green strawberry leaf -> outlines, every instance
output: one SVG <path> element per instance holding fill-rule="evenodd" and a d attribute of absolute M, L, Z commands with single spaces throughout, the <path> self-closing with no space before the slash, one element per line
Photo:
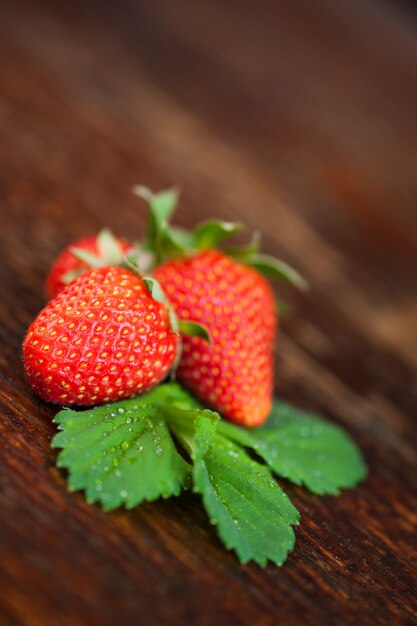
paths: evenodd
<path fill-rule="evenodd" d="M 244 262 L 266 276 L 268 276 L 284 280 L 302 290 L 308 290 L 308 284 L 302 276 L 293 268 L 286 263 L 269 255 L 256 254 L 254 255 L 250 255 L 245 258 Z"/>
<path fill-rule="evenodd" d="M 177 316 L 174 310 L 166 296 L 158 280 L 151 276 L 147 276 L 142 278 L 145 285 L 153 299 L 165 305 L 167 312 L 171 328 L 175 333 L 180 333 L 179 322 Z M 179 360 L 181 355 L 179 351 L 177 358 L 177 362 L 173 369 L 175 370 L 178 365 Z"/>
<path fill-rule="evenodd" d="M 173 188 L 165 190 L 155 193 L 146 187 L 139 185 L 133 187 L 133 193 L 144 200 L 148 205 L 155 223 L 151 225 L 151 229 L 153 226 L 157 231 L 161 224 L 169 222 L 178 202 L 179 193 L 177 189 Z"/>
<path fill-rule="evenodd" d="M 84 270 L 82 269 L 78 269 L 76 270 L 72 270 L 64 274 L 61 279 L 64 284 L 68 284 L 83 274 Z"/>
<path fill-rule="evenodd" d="M 97 268 L 102 267 L 103 263 L 100 257 L 81 248 L 71 247 L 70 250 L 74 257 L 80 261 L 87 264 L 90 268 Z"/>
<path fill-rule="evenodd" d="M 161 260 L 169 260 L 175 258 L 180 258 L 184 257 L 189 253 L 193 251 L 192 242 L 192 236 L 189 232 L 187 238 L 187 231 L 166 225 L 161 233 Z"/>
<path fill-rule="evenodd" d="M 142 277 L 148 274 L 155 264 L 155 260 L 153 252 L 149 251 L 143 244 L 135 244 L 135 246 L 124 256 L 123 263 L 125 267 Z"/>
<path fill-rule="evenodd" d="M 165 392 L 159 394 L 155 390 L 136 399 L 109 404 L 85 411 L 61 410 L 54 419 L 61 431 L 53 438 L 52 447 L 63 449 L 58 456 L 58 466 L 67 469 L 69 473 L 69 486 L 71 490 L 85 490 L 87 502 L 100 502 L 107 511 L 123 505 L 130 509 L 145 500 L 151 501 L 161 497 L 167 498 L 179 494 L 182 489 L 189 487 L 190 467 L 178 453 L 160 412 L 158 400 L 166 396 Z"/>
<path fill-rule="evenodd" d="M 210 344 L 212 343 L 212 338 L 208 329 L 203 325 L 197 322 L 186 320 L 179 320 L 179 330 L 182 334 L 195 337 L 198 337 L 204 340 Z"/>
<path fill-rule="evenodd" d="M 225 254 L 231 257 L 240 262 L 245 263 L 247 259 L 259 254 L 260 250 L 261 238 L 261 234 L 259 231 L 255 231 L 252 236 L 251 240 L 246 244 L 240 246 L 232 247 L 224 249 Z"/>
<path fill-rule="evenodd" d="M 97 236 L 97 247 L 98 253 L 95 254 L 81 248 L 73 247 L 70 248 L 72 254 L 80 261 L 87 264 L 90 268 L 97 268 L 107 266 L 116 266 L 121 265 L 125 256 L 117 241 L 117 240 L 110 230 L 105 228 L 101 230 Z M 71 278 L 71 272 L 70 272 L 64 276 L 64 282 L 69 282 Z"/>
<path fill-rule="evenodd" d="M 193 250 L 193 232 L 184 228 L 170 225 L 169 229 L 171 236 L 175 241 L 178 248 L 185 252 Z"/>
<path fill-rule="evenodd" d="M 214 248 L 224 239 L 238 232 L 242 229 L 242 224 L 217 220 L 211 220 L 209 221 L 203 222 L 197 225 L 194 232 L 194 243 L 195 249 L 200 250 Z"/>
<path fill-rule="evenodd" d="M 337 493 L 340 488 L 352 486 L 364 478 L 366 470 L 362 457 L 354 444 L 340 428 L 285 403 L 275 402 L 271 415 L 264 426 L 252 431 L 238 427 L 221 419 L 217 413 L 206 409 L 177 383 L 164 383 L 140 397 L 79 412 L 67 409 L 60 411 L 55 419 L 60 431 L 53 439 L 52 447 L 62 449 L 58 456 L 58 466 L 68 469 L 70 490 L 85 489 L 87 502 L 99 502 L 107 511 L 123 505 L 130 508 L 144 501 L 178 494 L 189 486 L 192 477 L 195 492 L 201 494 L 205 508 L 226 547 L 234 550 L 243 564 L 251 560 L 264 567 L 270 561 L 282 565 L 295 542 L 293 527 L 299 520 L 299 514 L 286 495 L 272 477 L 271 471 L 298 484 L 304 484 L 315 493 Z M 178 452 L 171 433 L 188 454 L 192 462 L 192 468 Z M 251 449 L 268 464 L 266 465 L 248 455 L 247 448 Z"/>
<path fill-rule="evenodd" d="M 163 304 L 167 305 L 168 301 L 159 281 L 155 278 L 151 276 L 144 276 L 143 280 L 147 289 L 154 300 Z"/>
<path fill-rule="evenodd" d="M 97 237 L 97 243 L 98 255 L 106 265 L 119 265 L 123 262 L 124 255 L 113 233 L 108 229 L 104 228 L 99 233 Z"/>
<path fill-rule="evenodd" d="M 291 525 L 299 522 L 299 514 L 286 495 L 273 479 L 267 467 L 251 459 L 245 451 L 233 442 L 216 432 L 216 426 L 220 424 L 218 415 L 207 410 L 182 411 L 170 406 L 166 410 L 170 424 L 176 435 L 192 456 L 193 464 L 193 475 L 194 491 L 202 495 L 204 505 L 212 523 L 216 525 L 220 537 L 228 549 L 234 549 L 242 564 L 252 560 L 264 567 L 269 560 L 279 565 L 284 562 L 289 551 L 294 547 L 295 539 L 294 532 Z"/>
<path fill-rule="evenodd" d="M 340 489 L 352 487 L 364 479 L 366 475 L 366 467 L 358 448 L 342 429 L 304 411 L 299 410 L 287 404 L 275 401 L 272 413 L 264 426 L 251 432 L 227 423 L 221 423 L 221 432 L 242 445 L 253 449 L 269 466 L 279 476 L 285 478 L 298 485 L 304 484 L 311 492 L 318 494 L 338 494 Z"/>
<path fill-rule="evenodd" d="M 143 199 L 147 203 L 149 211 L 149 220 L 147 241 L 145 247 L 155 254 L 157 264 L 163 260 L 163 246 L 169 221 L 177 206 L 179 194 L 178 190 L 174 189 L 170 189 L 155 193 L 143 186 L 137 185 L 132 190 L 134 194 Z"/>

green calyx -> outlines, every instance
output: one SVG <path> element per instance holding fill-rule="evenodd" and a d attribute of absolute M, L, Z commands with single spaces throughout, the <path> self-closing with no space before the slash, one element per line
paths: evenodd
<path fill-rule="evenodd" d="M 204 250 L 219 248 L 227 255 L 239 262 L 248 265 L 266 276 L 283 280 L 302 290 L 308 289 L 307 282 L 296 270 L 283 261 L 269 255 L 262 254 L 260 250 L 260 233 L 256 231 L 246 245 L 220 248 L 224 240 L 240 232 L 243 228 L 243 224 L 215 219 L 199 222 L 193 231 L 171 225 L 170 221 L 176 209 L 179 198 L 179 191 L 174 188 L 155 193 L 146 187 L 138 185 L 132 188 L 133 194 L 145 201 L 148 211 L 148 223 L 146 236 L 142 242 L 133 246 L 131 251 L 126 255 L 114 235 L 108 229 L 104 229 L 97 235 L 97 255 L 77 247 L 71 248 L 72 254 L 79 260 L 92 268 L 108 266 L 124 266 L 135 271 L 142 276 L 150 273 L 156 266 L 173 259 L 187 257 Z M 68 284 L 84 270 L 69 271 L 62 279 Z"/>
<path fill-rule="evenodd" d="M 116 238 L 109 229 L 105 228 L 99 232 L 96 239 L 97 243 L 97 255 L 77 247 L 72 247 L 71 250 L 72 254 L 79 260 L 86 263 L 93 268 L 103 267 L 108 265 L 113 266 L 120 265 L 123 261 L 125 255 L 121 247 Z"/>
<path fill-rule="evenodd" d="M 99 232 L 96 239 L 97 243 L 97 255 L 81 248 L 71 247 L 70 250 L 74 257 L 91 268 L 97 268 L 111 266 L 119 266 L 124 264 L 125 253 L 113 233 L 109 229 L 105 228 Z M 70 271 L 63 276 L 63 282 L 67 284 L 83 273 L 83 269 Z"/>
<path fill-rule="evenodd" d="M 243 228 L 243 224 L 215 219 L 199 222 L 193 231 L 171 225 L 170 221 L 176 209 L 179 198 L 179 191 L 174 188 L 155 193 L 146 187 L 138 185 L 132 188 L 133 194 L 145 201 L 148 211 L 148 223 L 146 236 L 142 242 L 134 246 L 126 256 L 115 236 L 107 229 L 103 229 L 97 236 L 97 255 L 77 247 L 71 248 L 72 254 L 79 260 L 92 268 L 108 266 L 125 266 L 133 269 L 142 276 L 148 274 L 160 264 L 173 259 L 187 257 L 204 250 L 219 248 L 227 255 L 239 262 L 252 267 L 266 276 L 283 280 L 304 291 L 308 285 L 302 276 L 285 262 L 268 255 L 262 254 L 260 250 L 260 232 L 255 232 L 247 245 L 220 248 L 224 240 L 240 232 Z M 68 273 L 63 278 L 64 282 L 69 283 L 83 271 L 77 270 Z"/>
<path fill-rule="evenodd" d="M 183 258 L 208 249 L 219 248 L 225 239 L 236 234 L 242 230 L 242 224 L 214 219 L 198 223 L 193 231 L 173 226 L 169 223 L 178 204 L 179 192 L 175 189 L 170 189 L 156 193 L 143 186 L 135 186 L 132 191 L 146 202 L 149 213 L 149 218 L 147 235 L 140 248 L 148 255 L 148 261 L 147 272 L 160 264 L 175 258 Z M 283 280 L 303 290 L 307 288 L 307 283 L 300 274 L 286 263 L 271 256 L 260 253 L 260 234 L 256 231 L 248 244 L 238 247 L 222 248 L 223 252 L 237 261 L 252 267 L 264 275 Z"/>

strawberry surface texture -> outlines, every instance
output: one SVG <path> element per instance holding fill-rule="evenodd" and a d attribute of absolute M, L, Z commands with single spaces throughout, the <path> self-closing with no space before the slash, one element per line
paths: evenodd
<path fill-rule="evenodd" d="M 71 273 L 76 274 L 80 274 L 89 269 L 89 264 L 80 260 L 73 254 L 72 248 L 76 248 L 95 255 L 100 253 L 97 236 L 90 236 L 75 241 L 71 246 L 67 246 L 58 256 L 52 264 L 45 282 L 45 290 L 48 301 L 53 298 L 67 285 L 63 278 Z M 114 241 L 119 248 L 121 256 L 128 252 L 132 248 L 132 244 L 123 239 L 118 238 Z"/>
<path fill-rule="evenodd" d="M 87 271 L 64 288 L 41 312 L 29 328 L 23 347 L 25 369 L 29 380 L 36 392 L 46 401 L 64 405 L 95 405 L 133 396 L 146 391 L 164 379 L 173 365 L 178 349 L 179 336 L 171 329 L 165 305 L 153 299 L 141 278 L 128 270 L 118 267 L 104 267 Z"/>
<path fill-rule="evenodd" d="M 273 353 L 277 324 L 277 315 L 273 293 L 267 281 L 256 270 L 235 261 L 219 251 L 207 250 L 186 258 L 166 262 L 154 271 L 154 276 L 161 284 L 179 319 L 199 322 L 209 330 L 212 340 L 211 344 L 197 337 L 182 336 L 182 356 L 177 372 L 178 380 L 190 389 L 202 402 L 230 420 L 245 426 L 254 427 L 263 423 L 271 411 L 273 387 Z"/>

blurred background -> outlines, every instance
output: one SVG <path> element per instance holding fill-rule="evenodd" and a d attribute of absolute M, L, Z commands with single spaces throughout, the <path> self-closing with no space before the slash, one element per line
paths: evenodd
<path fill-rule="evenodd" d="M 330 591 L 325 602 L 317 603 L 317 580 L 333 590 L 335 561 L 314 542 L 314 523 L 323 530 L 323 542 L 352 573 L 361 562 L 363 546 L 383 545 L 380 553 L 371 549 L 369 579 L 407 589 L 404 571 L 391 566 L 411 526 L 403 523 L 400 540 L 392 545 L 375 518 L 387 524 L 402 521 L 409 491 L 399 494 L 411 472 L 417 403 L 417 10 L 412 2 L 389 0 L 209 0 L 0 0 L 0 342 L 0 372 L 5 398 L 3 415 L 16 416 L 17 431 L 6 436 L 10 466 L 26 469 L 10 472 L 1 509 L 3 531 L 11 550 L 2 594 L 13 623 L 46 625 L 46 616 L 57 615 L 55 625 L 78 608 L 97 625 L 122 615 L 135 624 L 139 585 L 148 590 L 148 605 L 163 622 L 168 603 L 181 617 L 202 620 L 196 585 L 202 569 L 211 586 L 212 605 L 224 619 L 237 596 L 253 625 L 271 598 L 287 609 L 297 580 L 306 623 L 326 623 L 334 599 Z M 190 500 L 180 504 L 155 504 L 150 512 L 102 518 L 65 493 L 65 485 L 45 467 L 52 432 L 51 410 L 33 397 L 23 376 L 19 349 L 25 330 L 44 303 L 43 282 L 52 258 L 67 244 L 106 225 L 119 235 L 140 238 L 145 220 L 143 206 L 129 191 L 138 182 L 157 190 L 175 184 L 183 190 L 177 220 L 186 226 L 213 216 L 246 223 L 245 240 L 255 228 L 263 233 L 264 250 L 293 264 L 309 281 L 312 289 L 305 295 L 275 284 L 293 314 L 283 321 L 277 347 L 277 391 L 283 397 L 341 422 L 361 444 L 372 473 L 360 499 L 328 508 L 296 490 L 291 496 L 312 521 L 300 530 L 300 559 L 288 562 L 286 573 L 236 573 L 236 562 L 218 546 Z M 352 577 L 346 595 L 364 614 L 385 610 L 397 624 L 388 602 L 405 607 L 401 594 L 365 590 Z M 337 543 L 330 531 L 337 516 L 356 532 L 352 545 Z M 27 580 L 37 597 L 32 621 L 18 593 L 20 578 Z M 57 523 L 67 528 L 59 547 L 51 545 Z M 106 614 L 108 591 L 116 581 L 119 595 L 112 597 L 113 613 Z M 26 480 L 27 459 L 32 458 L 30 472 L 44 492 Z M 81 578 L 91 595 L 76 591 L 73 582 Z M 54 588 L 47 587 L 57 567 L 62 575 Z M 187 604 L 181 602 L 180 582 L 187 588 Z M 250 583 L 255 591 L 244 600 L 242 590 Z M 18 528 L 14 522 L 18 514 L 29 525 Z M 114 545 L 126 558 L 123 565 Z M 401 567 L 410 560 L 406 551 Z"/>

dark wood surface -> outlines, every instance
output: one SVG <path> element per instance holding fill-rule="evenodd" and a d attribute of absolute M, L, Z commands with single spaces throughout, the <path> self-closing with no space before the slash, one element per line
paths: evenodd
<path fill-rule="evenodd" d="M 417 187 L 417 46 L 415 16 L 396 3 L 322 0 L 248 1 L 77 0 L 28 2 L 0 1 L 0 380 L 0 622 L 2 626 L 141 625 L 416 624 L 416 551 Z M 250 229 L 261 227 L 266 250 L 290 261 L 309 278 L 313 289 L 303 296 L 276 286 L 294 308 L 292 318 L 283 321 L 277 348 L 276 390 L 283 398 L 321 413 L 343 425 L 361 445 L 370 469 L 368 482 L 338 498 L 310 496 L 305 490 L 285 486 L 302 515 L 296 548 L 283 568 L 243 566 L 222 547 L 193 494 L 108 515 L 66 491 L 65 478 L 54 467 L 54 454 L 49 447 L 54 409 L 33 396 L 23 375 L 20 348 L 26 328 L 43 305 L 43 280 L 53 256 L 67 243 L 106 224 L 124 236 L 140 235 L 144 215 L 128 188 L 138 181 L 156 189 L 175 183 L 184 188 L 180 219 L 187 225 L 213 215 L 245 221 Z"/>

